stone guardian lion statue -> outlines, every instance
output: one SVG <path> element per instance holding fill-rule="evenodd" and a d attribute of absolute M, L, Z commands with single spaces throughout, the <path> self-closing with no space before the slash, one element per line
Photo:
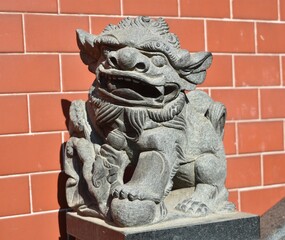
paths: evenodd
<path fill-rule="evenodd" d="M 226 110 L 224 105 L 214 101 L 203 91 L 195 90 L 196 85 L 203 83 L 206 75 L 206 70 L 212 62 L 212 55 L 208 52 L 190 53 L 186 50 L 181 49 L 177 36 L 170 32 L 167 23 L 161 18 L 154 20 L 147 17 L 125 18 L 117 25 L 108 25 L 100 35 L 96 36 L 77 29 L 77 40 L 82 61 L 97 76 L 89 91 L 89 100 L 85 102 L 80 100 L 73 101 L 70 108 L 70 123 L 69 130 L 71 136 L 66 145 L 65 172 L 68 176 L 66 188 L 67 200 L 70 207 L 82 215 L 97 217 L 113 222 L 119 226 L 135 226 L 155 223 L 165 218 L 168 210 L 164 199 L 175 189 L 194 189 L 194 193 L 176 204 L 175 210 L 193 217 L 205 216 L 210 213 L 232 211 L 235 206 L 228 201 L 228 192 L 225 187 L 226 163 L 222 139 L 223 139 Z"/>

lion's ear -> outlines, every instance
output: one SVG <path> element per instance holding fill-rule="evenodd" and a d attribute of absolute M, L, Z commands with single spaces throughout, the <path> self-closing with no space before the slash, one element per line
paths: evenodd
<path fill-rule="evenodd" d="M 187 67 L 180 69 L 179 74 L 180 72 L 181 77 L 188 81 L 189 82 L 195 85 L 201 84 L 204 82 L 206 75 L 206 71 L 210 66 L 212 62 L 212 54 L 208 52 L 197 52 L 199 53 L 194 53 L 190 55 L 190 59 L 188 61 Z"/>
<path fill-rule="evenodd" d="M 76 31 L 77 39 L 77 44 L 80 50 L 80 56 L 84 64 L 89 65 L 96 63 L 99 57 L 99 54 L 97 46 L 94 44 L 97 37 L 96 35 L 89 34 L 89 33 L 81 29 L 77 29 Z"/>

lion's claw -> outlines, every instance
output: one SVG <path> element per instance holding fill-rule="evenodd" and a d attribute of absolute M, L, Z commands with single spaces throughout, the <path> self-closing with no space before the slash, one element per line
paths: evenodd
<path fill-rule="evenodd" d="M 176 209 L 184 212 L 196 217 L 205 216 L 209 213 L 210 209 L 207 206 L 207 205 L 201 202 L 192 200 L 193 199 L 187 199 L 189 200 L 185 200 L 177 205 L 176 208 Z"/>

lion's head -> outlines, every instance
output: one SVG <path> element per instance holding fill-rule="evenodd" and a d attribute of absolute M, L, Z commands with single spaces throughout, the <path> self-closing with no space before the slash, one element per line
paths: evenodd
<path fill-rule="evenodd" d="M 147 17 L 138 17 L 133 19 L 129 18 L 124 19 L 117 25 L 108 25 L 100 35 L 96 36 L 88 33 L 82 30 L 77 30 L 77 38 L 81 56 L 84 63 L 89 66 L 89 70 L 97 75 L 97 80 L 95 81 L 96 95 L 100 98 L 117 105 L 134 106 L 146 106 L 152 108 L 160 108 L 177 97 L 182 90 L 193 90 L 197 84 L 201 84 L 205 80 L 206 70 L 210 65 L 212 60 L 212 55 L 207 52 L 202 52 L 191 54 L 186 50 L 180 48 L 180 44 L 177 36 L 169 32 L 169 28 L 166 22 L 161 18 L 154 20 Z"/>

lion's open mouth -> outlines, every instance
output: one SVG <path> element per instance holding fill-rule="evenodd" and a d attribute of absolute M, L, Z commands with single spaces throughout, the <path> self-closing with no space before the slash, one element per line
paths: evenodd
<path fill-rule="evenodd" d="M 146 83 L 142 80 L 131 77 L 107 74 L 107 73 L 100 72 L 99 79 L 100 84 L 100 88 L 102 88 L 108 92 L 112 94 L 121 98 L 131 100 L 142 101 L 148 99 L 153 99 L 157 102 L 164 102 L 178 94 L 178 86 L 176 85 L 156 86 Z"/>

